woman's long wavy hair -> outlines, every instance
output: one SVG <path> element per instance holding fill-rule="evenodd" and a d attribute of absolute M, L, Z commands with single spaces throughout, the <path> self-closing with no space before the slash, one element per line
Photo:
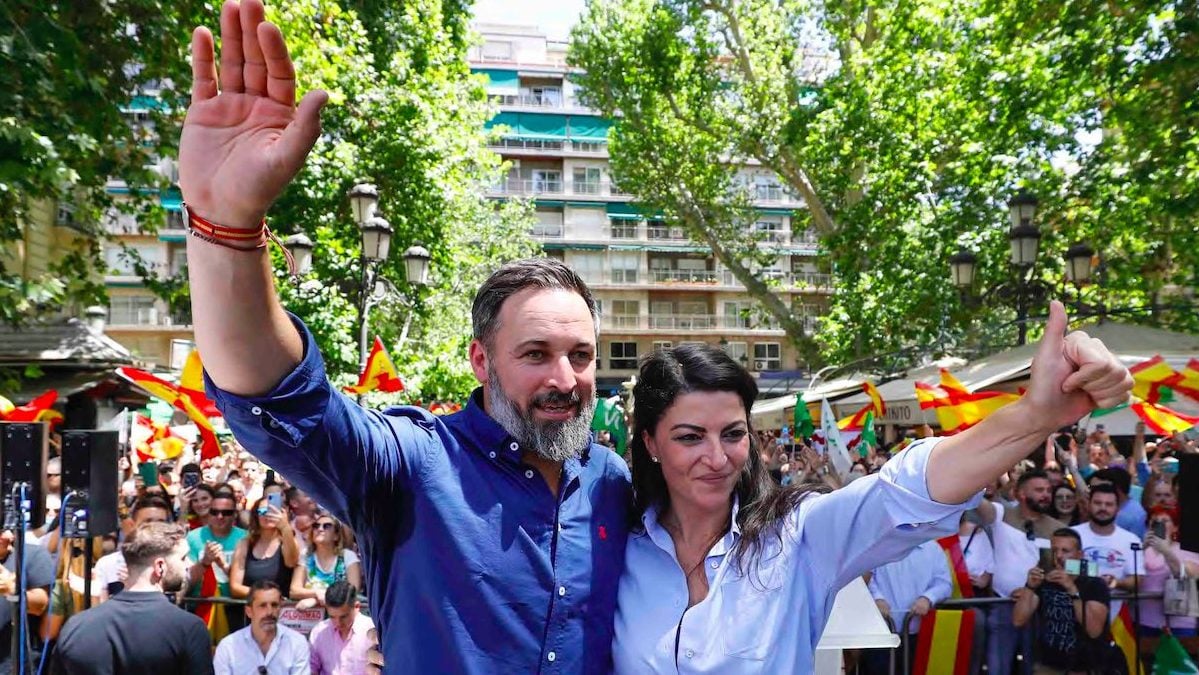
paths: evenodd
<path fill-rule="evenodd" d="M 782 488 L 774 482 L 760 456 L 750 414 L 758 393 L 757 383 L 750 373 L 721 349 L 710 345 L 688 344 L 654 352 L 643 360 L 634 390 L 634 407 L 631 444 L 634 503 L 632 528 L 642 530 L 642 515 L 654 504 L 662 514 L 670 507 L 670 496 L 661 466 L 651 460 L 644 438 L 645 434 L 653 435 L 660 420 L 680 395 L 695 392 L 731 392 L 739 397 L 744 409 L 750 445 L 749 457 L 733 490 L 740 504 L 737 517 L 741 538 L 733 552 L 743 573 L 757 561 L 764 538 L 772 536 L 781 541 L 781 522 L 810 493 L 828 491 L 821 484 L 805 483 Z"/>

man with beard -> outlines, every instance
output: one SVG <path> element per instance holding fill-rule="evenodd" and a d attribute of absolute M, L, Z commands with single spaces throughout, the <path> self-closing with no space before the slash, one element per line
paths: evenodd
<path fill-rule="evenodd" d="M 983 501 L 978 510 L 984 524 L 991 527 L 995 560 L 995 571 L 992 578 L 992 587 L 1000 597 L 1010 597 L 1025 584 L 1027 571 L 1041 561 L 1042 551 L 1050 551 L 1052 534 L 1065 526 L 1048 515 L 1052 504 L 1052 489 L 1050 480 L 1044 471 L 1033 469 L 1021 474 L 1013 494 L 1017 501 L 1016 508 L 1007 508 L 999 501 Z M 1011 605 L 1003 604 L 989 608 L 987 620 L 987 665 L 991 675 L 1009 675 L 1015 654 L 1022 654 L 1021 670 L 1025 673 L 1032 673 L 1032 633 L 1028 626 L 1018 628 L 1014 625 Z"/>
<path fill-rule="evenodd" d="M 1133 591 L 1137 575 L 1144 575 L 1144 554 L 1139 553 L 1134 567 L 1133 545 L 1140 545 L 1141 541 L 1136 535 L 1116 525 L 1119 509 L 1118 492 L 1115 486 L 1101 482 L 1091 485 L 1089 498 L 1090 520 L 1073 527 L 1081 539 L 1083 558 L 1098 569 L 1098 576 L 1112 589 Z M 1122 606 L 1122 602 L 1114 600 L 1111 604 L 1112 616 L 1116 615 Z"/>
<path fill-rule="evenodd" d="M 221 13 L 221 66 L 218 82 L 212 33 L 201 27 L 193 33 L 193 98 L 182 132 L 179 182 L 187 205 L 188 255 L 197 346 L 204 355 L 208 391 L 241 445 L 348 525 L 359 537 L 370 604 L 388 666 L 396 672 L 610 672 L 617 583 L 623 567 L 631 492 L 627 465 L 610 451 L 591 442 L 599 308 L 585 282 L 563 263 L 542 257 L 501 266 L 481 287 L 473 300 L 470 363 L 480 385 L 461 412 L 443 418 L 411 406 L 368 412 L 330 385 L 312 333 L 278 301 L 263 219 L 269 207 L 300 168 L 320 133 L 319 111 L 327 95 L 311 91 L 296 107 L 294 70 L 279 28 L 265 22 L 261 0 L 225 3 Z"/>
<path fill-rule="evenodd" d="M 222 640 L 216 649 L 213 664 L 216 675 L 310 675 L 310 655 L 308 642 L 299 632 L 278 624 L 282 602 L 282 596 L 279 586 L 271 580 L 260 580 L 252 584 L 245 609 L 245 613 L 250 625 L 231 634 Z"/>
<path fill-rule="evenodd" d="M 122 548 L 127 569 L 126 589 L 106 602 L 69 619 L 62 630 L 55 655 L 53 672 L 59 675 L 109 675 L 117 673 L 133 675 L 157 675 L 163 673 L 212 673 L 208 631 L 200 618 L 175 606 L 166 596 L 183 590 L 187 578 L 188 547 L 185 528 L 177 523 L 148 522 L 139 527 Z"/>

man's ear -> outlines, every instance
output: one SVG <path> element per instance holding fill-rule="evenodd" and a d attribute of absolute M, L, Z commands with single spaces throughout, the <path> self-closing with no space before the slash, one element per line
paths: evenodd
<path fill-rule="evenodd" d="M 482 384 L 486 384 L 488 380 L 488 358 L 487 351 L 484 346 L 479 340 L 475 339 L 471 343 L 469 347 L 469 360 L 473 371 L 478 381 Z"/>

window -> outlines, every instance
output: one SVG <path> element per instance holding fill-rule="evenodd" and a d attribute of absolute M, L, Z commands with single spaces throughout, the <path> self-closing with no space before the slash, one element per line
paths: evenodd
<path fill-rule="evenodd" d="M 606 144 L 601 142 L 593 141 L 582 141 L 574 140 L 572 143 L 572 150 L 576 152 L 585 153 L 603 153 L 606 149 Z M 613 188 L 612 194 L 620 194 Z"/>
<path fill-rule="evenodd" d="M 638 282 L 638 271 L 640 264 L 640 255 L 635 252 L 613 252 L 610 256 L 610 262 L 612 270 L 612 282 L 632 284 Z"/>
<path fill-rule="evenodd" d="M 109 313 L 109 323 L 116 325 L 158 325 L 158 312 L 154 297 L 146 296 L 114 296 L 110 298 Z"/>
<path fill-rule="evenodd" d="M 185 229 L 182 212 L 181 210 L 168 210 L 166 215 L 165 224 L 165 228 L 169 230 L 181 230 Z"/>
<path fill-rule="evenodd" d="M 671 341 L 654 341 L 652 344 L 652 351 L 665 351 L 671 349 L 673 345 Z"/>
<path fill-rule="evenodd" d="M 743 365 L 747 365 L 748 361 L 748 343 L 744 342 L 727 342 L 723 346 L 727 354 L 734 360 L 739 362 Z"/>
<path fill-rule="evenodd" d="M 637 368 L 637 342 L 611 342 L 609 353 L 609 368 L 615 370 L 625 369 L 630 370 Z"/>
<path fill-rule="evenodd" d="M 782 222 L 769 220 L 757 221 L 754 225 L 754 230 L 755 234 L 760 234 L 763 241 L 774 243 L 786 243 L 787 238 L 783 226 Z"/>
<path fill-rule="evenodd" d="M 600 194 L 601 175 L 601 169 L 594 167 L 582 167 L 573 169 L 573 190 L 575 194 L 597 195 Z"/>
<path fill-rule="evenodd" d="M 68 227 L 75 224 L 74 215 L 74 210 L 73 206 L 66 204 L 60 204 L 57 209 L 56 224 L 60 226 Z"/>
<path fill-rule="evenodd" d="M 611 300 L 611 325 L 615 328 L 636 328 L 639 323 L 639 301 L 635 300 Z"/>
<path fill-rule="evenodd" d="M 548 107 L 560 107 L 562 102 L 561 87 L 543 86 L 534 86 L 529 89 L 530 104 L 535 106 Z"/>
<path fill-rule="evenodd" d="M 781 347 L 780 343 L 770 342 L 756 343 L 753 346 L 753 366 L 754 370 L 763 371 L 778 370 L 782 370 L 781 357 Z"/>
<path fill-rule="evenodd" d="M 512 61 L 512 43 L 504 41 L 486 40 L 482 47 L 482 59 L 485 61 Z"/>
<path fill-rule="evenodd" d="M 723 314 L 723 328 L 731 328 L 748 329 L 750 326 L 750 319 L 752 311 L 752 303 L 748 302 L 732 302 L 726 301 L 723 305 L 724 309 Z"/>
<path fill-rule="evenodd" d="M 601 283 L 604 277 L 605 266 L 602 254 L 590 253 L 574 253 L 572 257 L 570 265 L 579 275 L 585 281 L 589 283 Z"/>
<path fill-rule="evenodd" d="M 105 261 L 111 275 L 132 276 L 137 275 L 133 262 L 135 253 L 147 270 L 152 273 L 165 271 L 166 264 L 165 251 L 163 247 L 157 244 L 127 246 L 131 253 L 116 244 L 105 248 Z"/>
<path fill-rule="evenodd" d="M 562 175 L 560 171 L 552 170 L 533 170 L 531 175 L 532 177 L 532 191 L 536 194 L 544 194 L 549 193 L 554 194 L 562 192 Z"/>
<path fill-rule="evenodd" d="M 638 239 L 639 221 L 626 219 L 618 219 L 614 218 L 610 220 L 611 238 L 616 239 Z"/>
<path fill-rule="evenodd" d="M 184 272 L 187 267 L 187 251 L 185 246 L 179 246 L 171 252 L 170 276 L 175 276 Z"/>

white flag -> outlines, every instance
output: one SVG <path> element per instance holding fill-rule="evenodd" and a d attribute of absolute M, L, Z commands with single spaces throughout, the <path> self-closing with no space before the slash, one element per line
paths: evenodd
<path fill-rule="evenodd" d="M 852 462 L 842 440 L 840 430 L 837 425 L 837 420 L 826 397 L 822 400 L 821 421 L 821 428 L 824 436 L 826 451 L 831 462 L 838 475 L 844 479 L 849 473 Z"/>

